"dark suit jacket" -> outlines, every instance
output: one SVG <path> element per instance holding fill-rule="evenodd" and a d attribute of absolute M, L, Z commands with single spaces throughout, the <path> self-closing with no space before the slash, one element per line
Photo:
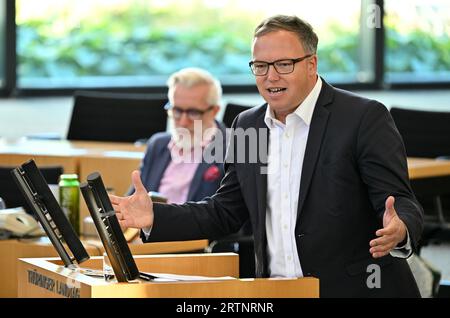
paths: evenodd
<path fill-rule="evenodd" d="M 395 196 L 395 209 L 406 225 L 414 248 L 421 234 L 423 212 L 410 188 L 404 144 L 387 109 L 381 104 L 335 88 L 324 82 L 313 114 L 304 159 L 299 197 L 297 221 L 295 235 L 299 257 L 304 275 L 318 277 L 320 281 L 320 292 L 322 297 L 413 297 L 420 296 L 416 283 L 405 259 L 389 256 L 374 260 L 369 253 L 369 241 L 375 237 L 376 230 L 381 228 L 386 198 L 390 195 Z M 225 176 L 217 193 L 209 200 L 196 204 L 187 204 L 180 206 L 154 204 L 155 224 L 148 241 L 183 240 L 217 237 L 236 230 L 247 218 L 251 219 L 255 242 L 256 266 L 256 278 L 269 276 L 265 223 L 267 198 L 267 177 L 259 172 L 265 163 L 226 163 Z M 241 113 L 234 122 L 233 128 L 265 128 L 264 117 L 267 104 Z M 380 268 L 381 288 L 368 289 L 367 281 L 372 272 L 367 272 L 369 264 L 378 264 Z M 236 143 L 231 143 L 227 153 L 227 157 L 236 152 Z M 245 152 L 249 155 L 247 146 Z"/>
<path fill-rule="evenodd" d="M 226 150 L 226 128 L 223 124 L 216 121 L 217 126 L 222 134 L 223 138 L 214 139 L 208 146 L 208 150 L 212 146 L 217 151 L 221 159 L 220 162 L 209 162 L 202 161 L 196 170 L 192 181 L 190 185 L 188 194 L 187 201 L 199 201 L 206 197 L 211 196 L 216 192 L 224 175 L 223 163 Z M 141 180 L 148 191 L 158 191 L 164 173 L 171 161 L 171 156 L 170 151 L 167 147 L 171 139 L 171 134 L 164 132 L 153 135 L 148 142 L 146 153 L 140 167 L 141 175 Z M 217 178 L 213 180 L 205 179 L 205 173 L 213 166 L 218 166 L 220 173 Z M 129 192 L 130 194 L 134 192 L 133 187 Z"/>

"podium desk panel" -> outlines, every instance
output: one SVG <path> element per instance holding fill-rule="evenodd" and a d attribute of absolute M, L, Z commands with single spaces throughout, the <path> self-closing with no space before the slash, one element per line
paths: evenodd
<path fill-rule="evenodd" d="M 147 282 L 140 281 L 127 283 L 106 282 L 103 278 L 91 277 L 61 266 L 61 262 L 55 259 L 21 259 L 19 264 L 18 273 L 19 297 L 46 297 L 101 298 L 128 298 L 227 298 L 284 298 L 319 297 L 319 281 L 315 278 L 285 279 L 238 279 L 232 277 L 238 277 L 238 255 L 232 253 L 194 254 L 170 255 L 142 256 L 134 257 L 140 271 L 191 275 L 212 276 L 211 280 L 201 281 Z M 100 269 L 102 265 L 102 258 L 95 257 L 85 263 L 84 267 L 95 269 Z M 214 277 L 223 277 L 232 276 L 228 279 L 214 279 Z"/>
<path fill-rule="evenodd" d="M 25 257 L 46 257 L 59 256 L 48 238 L 44 238 L 36 239 L 24 239 L 20 240 L 14 239 L 0 241 L 0 280 L 1 284 L 0 293 L 0 298 L 7 297 L 17 297 L 17 273 L 18 259 Z M 82 242 L 89 255 L 94 255 L 99 256 L 103 254 L 100 242 Z"/>

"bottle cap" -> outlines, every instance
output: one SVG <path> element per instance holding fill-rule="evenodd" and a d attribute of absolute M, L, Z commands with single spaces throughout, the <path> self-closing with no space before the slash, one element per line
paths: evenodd
<path fill-rule="evenodd" d="M 62 174 L 60 177 L 61 180 L 67 180 L 78 179 L 78 175 L 76 174 Z"/>

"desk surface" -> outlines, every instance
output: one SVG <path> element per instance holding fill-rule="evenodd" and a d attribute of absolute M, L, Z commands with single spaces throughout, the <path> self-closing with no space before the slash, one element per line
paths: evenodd
<path fill-rule="evenodd" d="M 424 158 L 408 158 L 408 168 L 410 179 L 415 179 L 441 176 L 450 175 L 450 160 L 439 160 Z"/>
<path fill-rule="evenodd" d="M 85 156 L 98 156 L 127 157 L 142 158 L 145 149 L 145 145 L 141 146 L 136 146 L 130 143 L 106 142 L 84 141 L 52 140 L 33 140 L 21 139 L 11 142 L 0 139 L 0 154 L 20 154 L 44 156 L 70 156 L 74 157 Z"/>

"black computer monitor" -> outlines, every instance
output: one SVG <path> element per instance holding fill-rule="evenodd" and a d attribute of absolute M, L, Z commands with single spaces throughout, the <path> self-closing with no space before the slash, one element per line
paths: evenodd
<path fill-rule="evenodd" d="M 79 264 L 89 259 L 89 255 L 83 246 L 78 236 L 59 205 L 40 171 L 33 160 L 29 161 L 16 168 L 11 171 L 12 175 L 20 190 L 41 224 L 54 247 L 63 261 L 65 266 Z M 64 245 L 65 241 L 69 250 Z"/>
<path fill-rule="evenodd" d="M 99 172 L 94 172 L 87 177 L 87 182 L 81 183 L 80 188 L 85 201 L 87 205 L 95 225 L 103 244 L 116 278 L 118 282 L 124 282 L 136 279 L 140 277 L 145 279 L 144 274 L 139 272 L 130 250 L 126 241 L 111 203 Z"/>

